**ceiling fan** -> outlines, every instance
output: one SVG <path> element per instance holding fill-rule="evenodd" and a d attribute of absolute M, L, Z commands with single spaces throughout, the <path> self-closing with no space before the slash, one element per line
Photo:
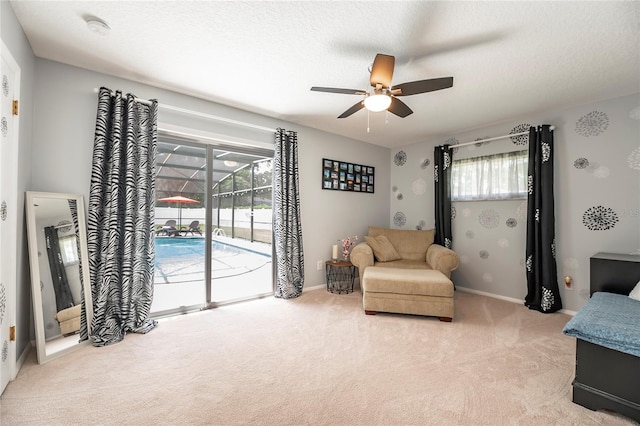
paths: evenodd
<path fill-rule="evenodd" d="M 391 81 L 396 57 L 378 53 L 371 68 L 370 77 L 370 84 L 374 89 L 370 92 L 363 90 L 322 87 L 312 87 L 311 91 L 345 94 L 364 95 L 364 99 L 343 112 L 338 118 L 345 118 L 366 107 L 369 111 L 376 112 L 386 110 L 402 118 L 406 117 L 414 112 L 406 104 L 396 97 L 407 96 L 439 90 L 453 87 L 453 77 L 448 77 L 413 81 L 391 86 Z"/>

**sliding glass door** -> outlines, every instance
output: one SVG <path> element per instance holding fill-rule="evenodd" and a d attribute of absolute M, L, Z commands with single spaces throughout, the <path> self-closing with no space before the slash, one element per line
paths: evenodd
<path fill-rule="evenodd" d="M 154 280 L 154 301 L 151 309 L 152 315 L 161 315 L 195 310 L 230 302 L 258 297 L 272 293 L 271 202 L 271 176 L 272 152 L 264 150 L 198 143 L 162 134 L 158 142 L 156 189 L 157 194 L 156 215 L 156 268 Z"/>

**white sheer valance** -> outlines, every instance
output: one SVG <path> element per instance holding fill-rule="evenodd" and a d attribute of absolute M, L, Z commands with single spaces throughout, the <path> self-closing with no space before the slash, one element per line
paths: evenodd
<path fill-rule="evenodd" d="M 451 188 L 453 201 L 492 200 L 500 200 L 518 198 L 526 198 L 527 194 L 528 151 L 518 151 L 458 160 L 454 159 L 452 166 Z"/>

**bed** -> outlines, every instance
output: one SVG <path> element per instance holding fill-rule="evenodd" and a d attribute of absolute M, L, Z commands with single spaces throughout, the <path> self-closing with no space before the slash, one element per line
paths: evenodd
<path fill-rule="evenodd" d="M 591 299 L 567 324 L 563 330 L 565 334 L 576 337 L 576 370 L 573 384 L 573 402 L 593 410 L 604 409 L 614 411 L 640 422 L 640 301 L 634 300 L 627 296 L 640 280 L 640 256 L 606 253 L 599 253 L 590 258 L 590 287 Z"/>

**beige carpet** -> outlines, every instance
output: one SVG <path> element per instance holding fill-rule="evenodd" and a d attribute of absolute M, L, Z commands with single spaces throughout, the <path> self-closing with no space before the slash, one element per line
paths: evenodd
<path fill-rule="evenodd" d="M 569 317 L 561 314 L 543 315 L 516 304 L 458 291 L 456 296 L 456 316 L 451 324 L 433 318 L 385 314 L 365 316 L 361 308 L 361 294 L 333 295 L 322 289 L 305 292 L 300 298 L 288 301 L 271 298 L 227 306 L 205 312 L 161 320 L 159 327 L 146 335 L 128 335 L 123 342 L 106 348 L 85 347 L 79 351 L 39 367 L 32 352 L 15 381 L 10 384 L 1 398 L 2 425 L 94 424 L 113 425 L 203 424 L 222 425 L 254 424 L 277 425 L 627 425 L 636 423 L 612 413 L 590 411 L 571 402 L 571 383 L 574 372 L 575 340 L 560 333 Z"/>

